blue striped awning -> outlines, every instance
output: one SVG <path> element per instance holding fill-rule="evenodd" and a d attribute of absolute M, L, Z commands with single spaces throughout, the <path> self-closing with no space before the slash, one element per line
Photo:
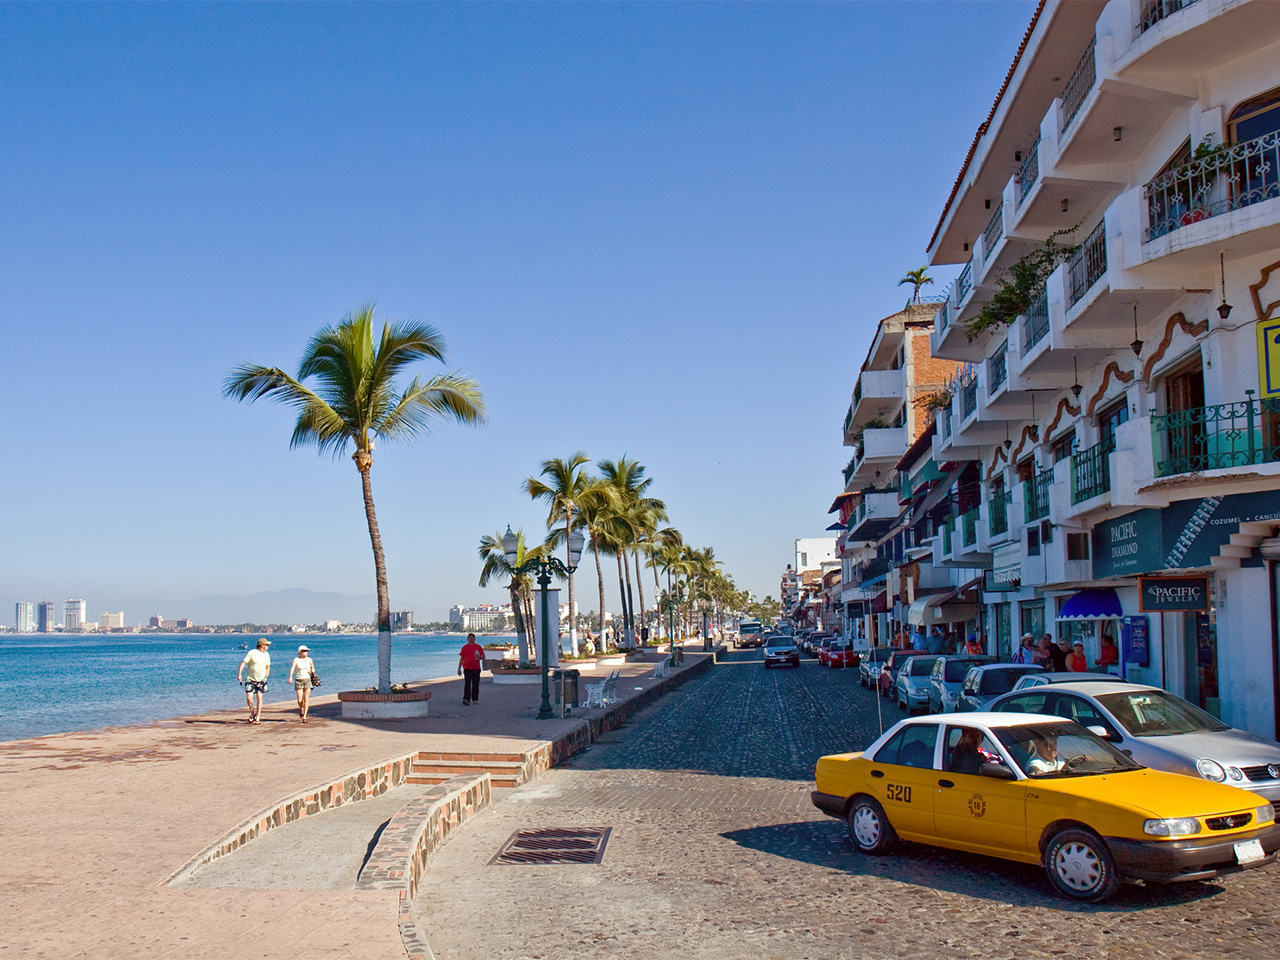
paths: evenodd
<path fill-rule="evenodd" d="M 1066 601 L 1056 618 L 1057 621 L 1094 621 L 1119 619 L 1124 616 L 1118 596 L 1113 588 L 1087 588 L 1079 591 Z"/>

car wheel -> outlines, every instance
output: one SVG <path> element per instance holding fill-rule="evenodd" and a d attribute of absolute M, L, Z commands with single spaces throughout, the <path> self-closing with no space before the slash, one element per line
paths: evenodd
<path fill-rule="evenodd" d="M 1104 841 L 1092 831 L 1078 828 L 1068 828 L 1057 833 L 1046 847 L 1043 862 L 1050 881 L 1058 892 L 1069 899 L 1086 902 L 1100 902 L 1113 896 L 1119 888 L 1120 882 L 1113 859 Z"/>
<path fill-rule="evenodd" d="M 861 796 L 854 801 L 847 814 L 847 822 L 850 838 L 858 849 L 863 853 L 877 856 L 887 854 L 897 840 L 896 834 L 889 822 L 882 807 L 873 797 Z"/>

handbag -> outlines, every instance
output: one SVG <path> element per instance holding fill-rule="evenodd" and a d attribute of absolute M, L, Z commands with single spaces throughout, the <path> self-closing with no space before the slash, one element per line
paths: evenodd
<path fill-rule="evenodd" d="M 317 687 L 321 686 L 321 680 L 319 676 L 313 671 L 310 674 L 311 683 L 313 687 Z"/>

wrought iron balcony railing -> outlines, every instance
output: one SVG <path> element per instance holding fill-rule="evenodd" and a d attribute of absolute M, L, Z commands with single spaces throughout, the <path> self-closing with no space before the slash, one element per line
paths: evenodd
<path fill-rule="evenodd" d="M 1189 409 L 1152 417 L 1156 477 L 1164 477 L 1184 473 L 1251 465 L 1280 461 L 1280 398 L 1255 399 L 1250 389 L 1246 400 Z"/>
<path fill-rule="evenodd" d="M 1145 240 L 1149 242 L 1187 225 L 1280 196 L 1280 131 L 1274 131 L 1255 139 L 1217 148 L 1183 166 L 1174 169 L 1149 182 L 1145 188 L 1148 211 L 1148 226 Z"/>
<path fill-rule="evenodd" d="M 844 468 L 842 472 L 846 486 L 848 485 L 856 468 L 857 455 L 856 452 Z"/>
<path fill-rule="evenodd" d="M 1070 282 L 1069 306 L 1077 303 L 1092 286 L 1107 272 L 1107 261 L 1105 221 L 1101 221 L 1094 229 L 1068 262 Z"/>
<path fill-rule="evenodd" d="M 983 246 L 984 259 L 989 258 L 993 249 L 1003 234 L 1003 200 L 994 212 L 984 231 L 983 237 L 984 241 Z"/>
<path fill-rule="evenodd" d="M 1048 332 L 1050 327 L 1046 288 L 1042 287 L 1032 298 L 1023 322 L 1023 334 L 1022 343 L 1024 357 Z"/>
<path fill-rule="evenodd" d="M 956 280 L 956 294 L 955 298 L 957 303 L 963 303 L 966 298 L 973 288 L 972 276 L 973 270 L 973 260 L 972 256 Z"/>
<path fill-rule="evenodd" d="M 1052 481 L 1053 474 L 1051 470 L 1041 470 L 1031 479 L 1024 481 L 1024 508 L 1025 522 L 1030 523 L 1048 516 L 1049 510 L 1049 485 Z"/>
<path fill-rule="evenodd" d="M 1072 75 L 1065 86 L 1061 98 L 1061 109 L 1062 117 L 1059 134 L 1065 133 L 1075 118 L 1096 81 L 1095 49 L 1096 39 L 1091 38 L 1087 48 Z"/>
<path fill-rule="evenodd" d="M 1031 146 L 1020 167 L 1017 176 L 1018 199 L 1020 203 L 1030 192 L 1039 176 L 1038 152 L 1041 139 L 1037 136 L 1035 143 Z"/>
<path fill-rule="evenodd" d="M 1007 363 L 1008 341 L 1007 337 L 998 347 L 995 352 L 988 360 L 988 396 L 993 395 L 1007 380 Z"/>
<path fill-rule="evenodd" d="M 962 384 L 960 393 L 961 403 L 962 420 L 966 419 L 972 415 L 976 411 L 977 393 L 977 385 L 976 378 L 971 378 Z"/>
<path fill-rule="evenodd" d="M 942 542 L 942 551 L 944 555 L 948 555 L 952 553 L 953 549 L 953 540 L 955 529 L 955 517 L 948 517 L 942 524 L 941 528 Z"/>
<path fill-rule="evenodd" d="M 977 540 L 977 522 L 979 515 L 979 508 L 975 507 L 961 515 L 960 521 L 962 534 L 962 542 L 964 546 L 972 546 L 976 544 Z"/>
<path fill-rule="evenodd" d="M 1083 451 L 1071 455 L 1071 503 L 1077 504 L 1111 490 L 1111 482 L 1109 464 L 1109 454 L 1115 450 L 1115 437 L 1106 437 L 1102 441 Z"/>
<path fill-rule="evenodd" d="M 888 573 L 892 566 L 892 561 L 887 557 L 879 557 L 865 564 L 862 571 L 861 580 L 861 584 L 866 584 Z"/>
<path fill-rule="evenodd" d="M 989 502 L 989 533 L 993 536 L 1003 534 L 1008 531 L 1008 506 L 1012 499 L 1012 491 L 1004 491 L 993 496 Z"/>
<path fill-rule="evenodd" d="M 1146 0 L 1140 10 L 1140 17 L 1137 30 L 1140 35 L 1168 16 L 1192 4 L 1196 0 Z"/>
<path fill-rule="evenodd" d="M 940 332 L 945 331 L 949 325 L 948 306 L 948 302 L 944 300 L 935 316 L 935 323 L 936 329 Z"/>
<path fill-rule="evenodd" d="M 852 404 L 851 404 L 844 419 L 843 432 L 847 433 L 853 418 L 854 409 Z"/>

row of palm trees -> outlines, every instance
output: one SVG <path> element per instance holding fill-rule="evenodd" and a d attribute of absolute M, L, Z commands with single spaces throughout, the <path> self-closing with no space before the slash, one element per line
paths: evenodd
<path fill-rule="evenodd" d="M 600 460 L 594 465 L 599 474 L 590 472 L 591 460 L 580 450 L 570 457 L 543 460 L 539 475 L 527 478 L 522 485 L 527 495 L 548 505 L 546 538 L 536 546 L 529 546 L 522 530 L 517 533 L 517 555 L 514 567 L 505 556 L 501 534 L 482 536 L 478 549 L 482 565 L 480 585 L 485 586 L 496 577 L 507 578 L 522 662 L 530 662 L 533 582 L 529 576 L 515 571 L 533 557 L 550 554 L 566 544 L 569 531 L 581 530 L 594 558 L 602 640 L 606 614 L 605 558 L 611 558 L 617 568 L 619 607 L 617 638 L 632 646 L 640 629 L 652 623 L 665 638 L 692 633 L 696 613 L 705 613 L 708 627 L 730 611 L 740 610 L 747 600 L 721 570 L 711 547 L 698 550 L 686 545 L 679 531 L 669 526 L 665 502 L 649 494 L 653 481 L 642 464 L 625 456 L 616 460 Z M 579 654 L 574 573 L 567 575 L 570 644 L 575 655 Z M 652 573 L 655 603 L 651 612 L 646 601 L 644 568 Z M 664 590 L 660 574 L 665 574 L 668 587 Z M 664 623 L 660 610 L 668 613 Z"/>

